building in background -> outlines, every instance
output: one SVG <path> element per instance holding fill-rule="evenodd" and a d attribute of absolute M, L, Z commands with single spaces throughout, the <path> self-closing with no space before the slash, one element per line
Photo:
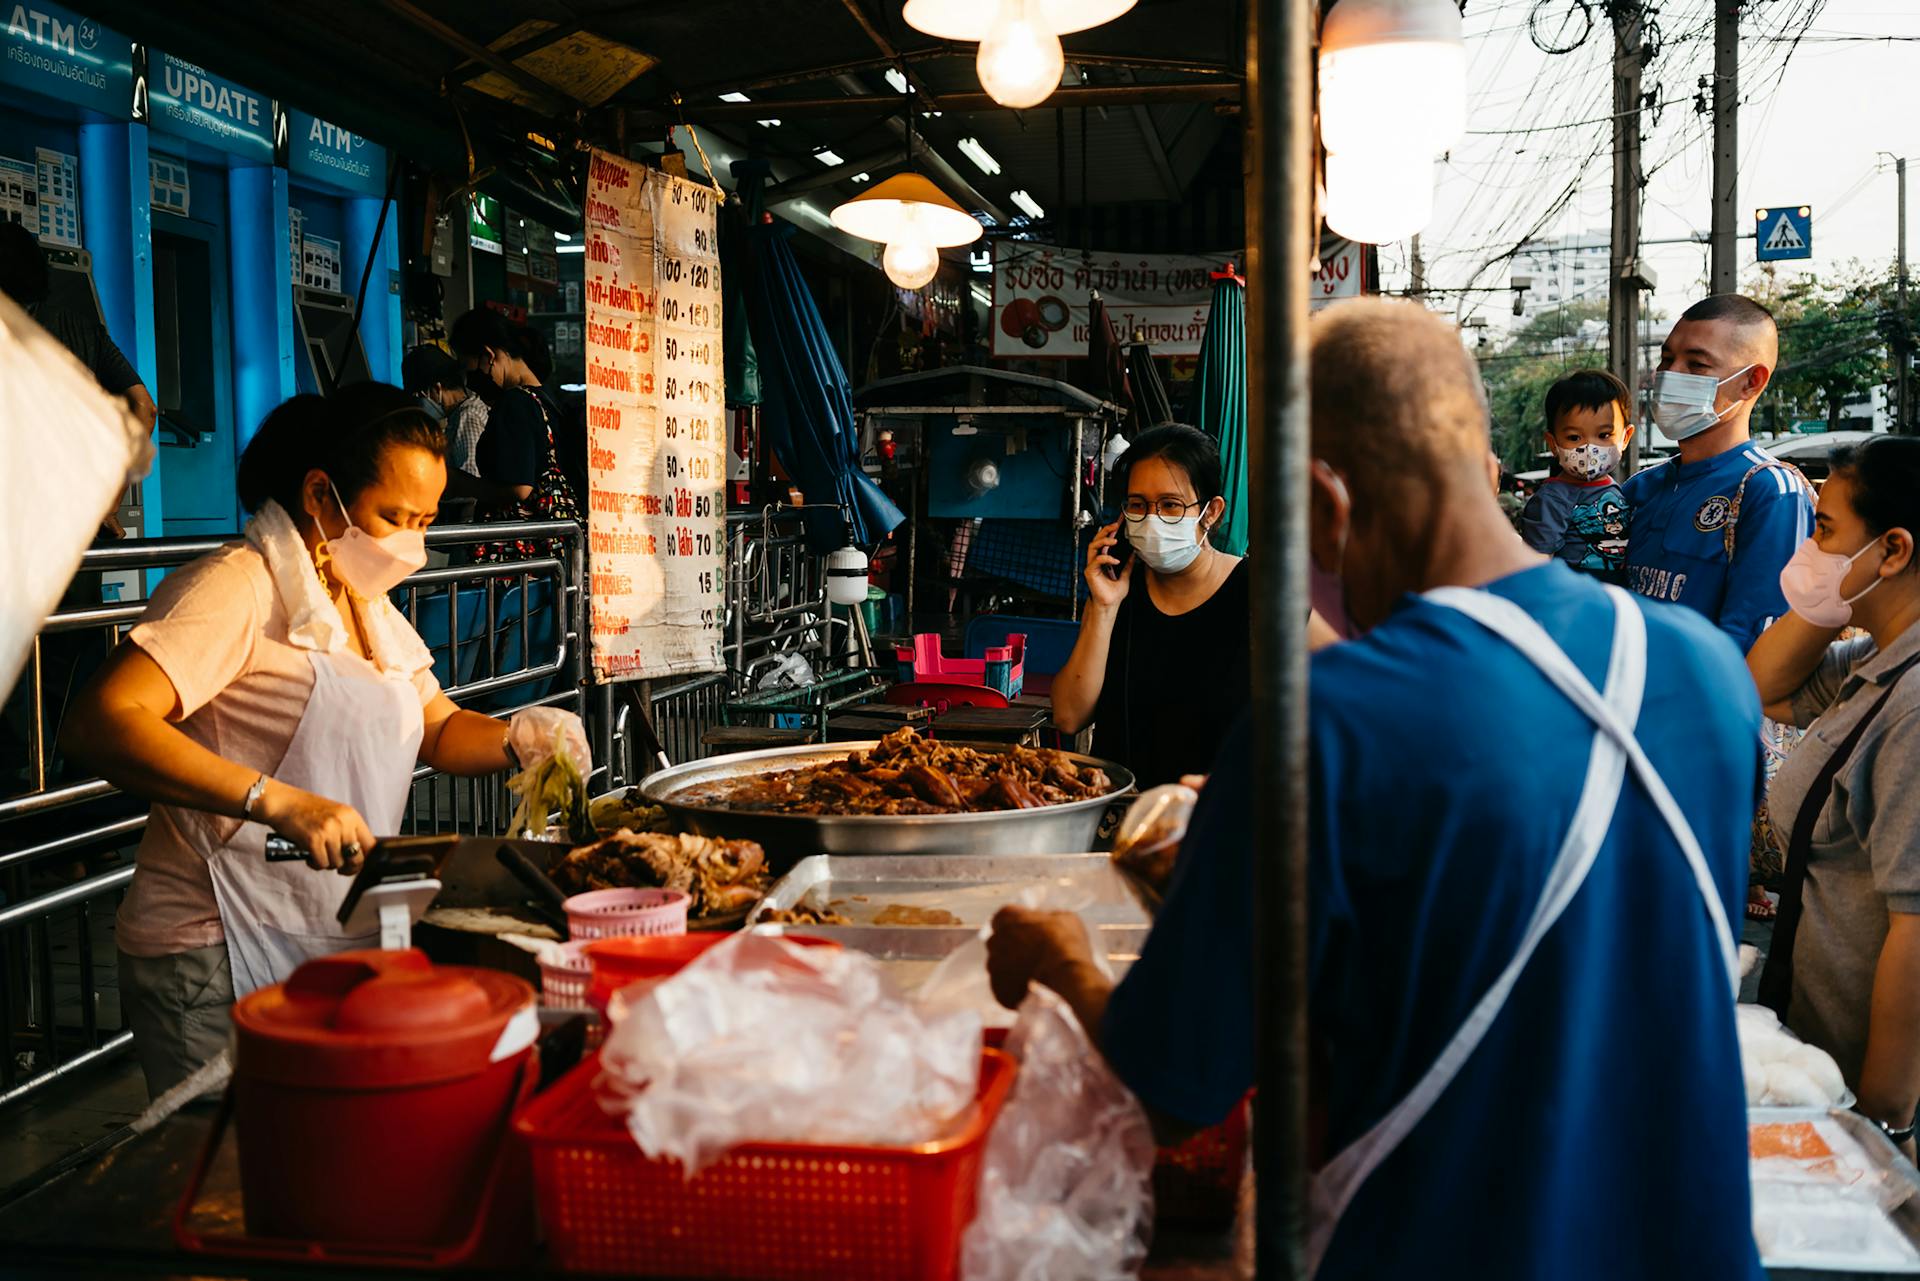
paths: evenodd
<path fill-rule="evenodd" d="M 1526 241 L 1511 261 L 1509 272 L 1510 286 L 1525 278 L 1531 282 L 1520 294 L 1520 312 L 1515 324 L 1530 322 L 1541 315 L 1578 302 L 1607 302 L 1610 253 L 1609 231 L 1602 229 Z"/>

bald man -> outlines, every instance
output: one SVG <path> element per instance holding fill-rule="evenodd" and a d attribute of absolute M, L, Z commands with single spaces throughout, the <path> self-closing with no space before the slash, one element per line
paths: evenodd
<path fill-rule="evenodd" d="M 1772 621 L 1787 611 L 1778 581 L 1781 570 L 1812 530 L 1813 499 L 1799 473 L 1751 441 L 1750 416 L 1779 362 L 1775 320 L 1764 307 L 1738 294 L 1711 295 L 1687 309 L 1665 340 L 1653 387 L 1654 419 L 1663 434 L 1677 442 L 1677 456 L 1627 479 L 1621 490 L 1633 513 L 1627 557 L 1627 585 L 1639 595 L 1686 605 L 1709 617 L 1745 652 Z"/>
<path fill-rule="evenodd" d="M 1757 778 L 1758 699 L 1737 650 L 1697 613 L 1643 601 L 1529 550 L 1506 519 L 1487 483 L 1488 418 L 1477 370 L 1450 325 L 1413 304 L 1373 300 L 1342 303 L 1315 315 L 1311 359 L 1311 556 L 1318 571 L 1333 574 L 1358 637 L 1312 657 L 1309 718 L 1309 993 L 1327 1150 L 1317 1160 L 1309 1254 L 1326 1278 L 1760 1278 L 1751 1232 L 1745 1098 L 1731 994 L 1738 973 L 1728 921 L 1740 906 Z M 1221 1120 L 1254 1083 L 1254 941 L 1254 859 L 1252 748 L 1243 715 L 1201 796 L 1164 906 L 1138 961 L 1116 989 L 1099 977 L 1077 917 L 1006 909 L 996 919 L 989 960 L 996 996 L 1012 1004 L 1037 980 L 1063 995 L 1168 1138 Z"/>

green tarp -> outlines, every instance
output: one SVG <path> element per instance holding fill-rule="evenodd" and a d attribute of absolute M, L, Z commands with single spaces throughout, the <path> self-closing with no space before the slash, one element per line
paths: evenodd
<path fill-rule="evenodd" d="M 1190 405 L 1194 423 L 1214 437 L 1221 451 L 1225 517 L 1212 533 L 1212 541 L 1219 550 L 1237 556 L 1245 555 L 1248 545 L 1246 350 L 1244 285 L 1232 274 L 1216 272 L 1213 299 L 1193 381 Z"/>

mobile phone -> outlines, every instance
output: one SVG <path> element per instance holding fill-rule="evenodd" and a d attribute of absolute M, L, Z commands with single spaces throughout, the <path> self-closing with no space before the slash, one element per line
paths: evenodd
<path fill-rule="evenodd" d="M 1124 519 L 1115 532 L 1116 543 L 1108 550 L 1108 554 L 1120 563 L 1113 565 L 1102 565 L 1102 570 L 1110 580 L 1118 581 L 1126 569 L 1130 553 L 1130 548 L 1127 537 L 1126 527 Z"/>

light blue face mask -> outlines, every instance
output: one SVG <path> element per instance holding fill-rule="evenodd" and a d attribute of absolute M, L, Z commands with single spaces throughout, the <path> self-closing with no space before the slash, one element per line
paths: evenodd
<path fill-rule="evenodd" d="M 1171 525 L 1155 515 L 1138 522 L 1130 522 L 1126 533 L 1127 541 L 1148 568 L 1162 575 L 1177 574 L 1189 567 L 1202 551 L 1202 542 L 1199 531 L 1200 516 L 1190 515 Z"/>
<path fill-rule="evenodd" d="M 1652 386 L 1653 416 L 1656 424 L 1665 435 L 1676 441 L 1688 439 L 1712 428 L 1741 402 L 1737 401 L 1723 410 L 1716 411 L 1715 405 L 1719 388 L 1729 382 L 1742 377 L 1756 366 L 1751 364 L 1724 378 L 1669 371 L 1657 371 Z"/>

